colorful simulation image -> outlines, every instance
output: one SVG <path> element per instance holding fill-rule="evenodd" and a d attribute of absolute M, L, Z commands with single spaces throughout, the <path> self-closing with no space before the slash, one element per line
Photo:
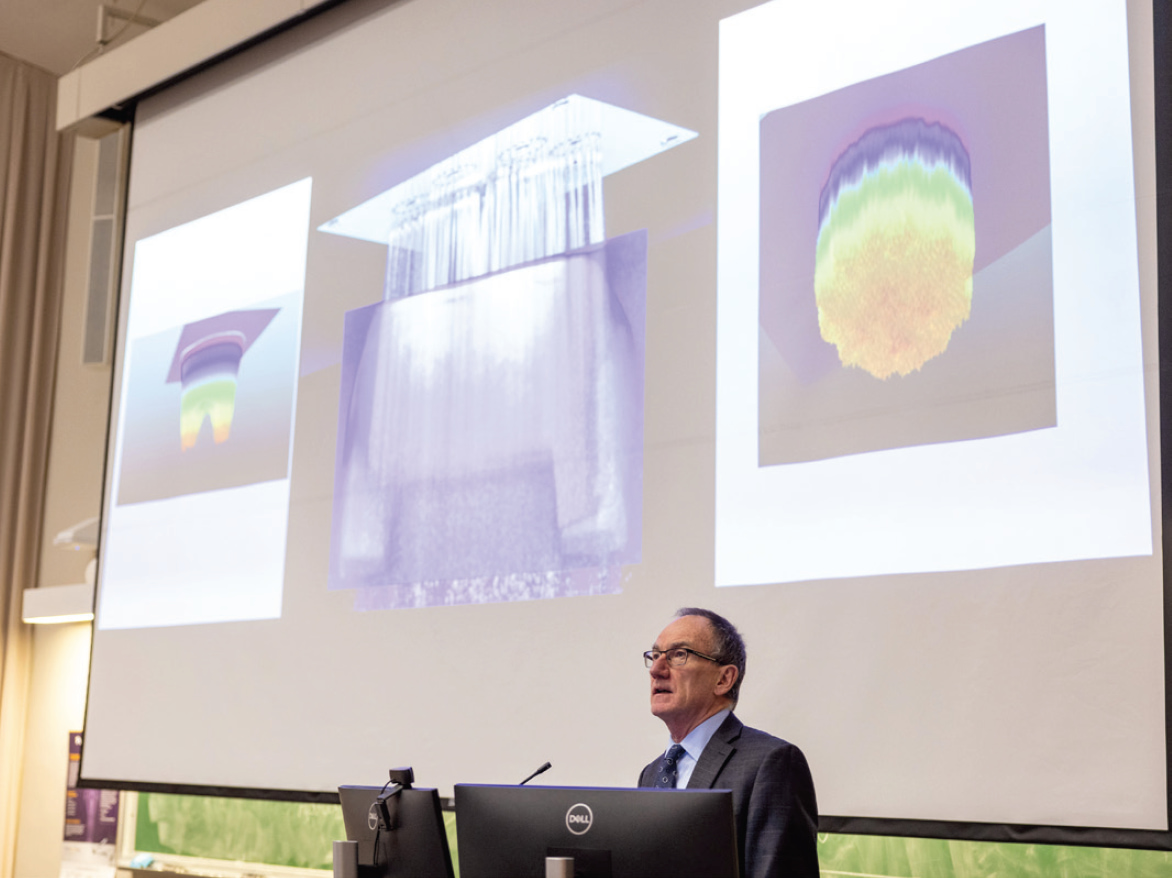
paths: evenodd
<path fill-rule="evenodd" d="M 224 314 L 184 326 L 175 352 L 167 382 L 181 384 L 181 407 L 180 424 L 181 446 L 184 451 L 194 447 L 206 423 L 210 427 L 213 440 L 217 445 L 227 441 L 230 435 L 235 405 L 237 382 L 241 359 L 260 333 L 268 326 L 280 309 L 263 309 Z"/>
<path fill-rule="evenodd" d="M 814 287 L 822 339 L 835 345 L 842 365 L 859 367 L 882 381 L 895 374 L 906 376 L 945 351 L 953 332 L 970 316 L 975 238 L 968 153 L 958 137 L 945 126 L 915 118 L 870 129 L 835 161 L 820 199 Z"/>
<path fill-rule="evenodd" d="M 886 449 L 1010 434 L 1056 426 L 1050 225 L 1050 178 L 1044 26 L 1037 26 L 767 113 L 760 121 L 759 466 L 786 464 Z"/>
<path fill-rule="evenodd" d="M 194 321 L 133 342 L 118 503 L 122 505 L 280 479 L 287 477 L 295 384 L 300 294 L 290 294 L 259 308 L 233 311 Z"/>
<path fill-rule="evenodd" d="M 620 591 L 622 566 L 640 560 L 642 529 L 643 390 L 647 239 L 644 231 L 606 239 L 602 179 L 695 137 L 695 133 L 597 100 L 571 95 L 462 150 L 323 225 L 320 230 L 387 244 L 388 258 L 382 301 L 346 315 L 335 477 L 329 587 L 354 590 L 358 610 L 544 598 Z"/>

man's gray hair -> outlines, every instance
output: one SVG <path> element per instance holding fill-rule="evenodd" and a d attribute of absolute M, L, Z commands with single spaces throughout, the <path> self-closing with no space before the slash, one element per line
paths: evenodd
<path fill-rule="evenodd" d="M 744 640 L 735 626 L 727 619 L 711 610 L 700 608 L 689 607 L 679 609 L 674 616 L 678 618 L 688 616 L 698 616 L 707 619 L 711 624 L 715 640 L 714 657 L 723 665 L 733 665 L 738 669 L 737 679 L 727 694 L 734 708 L 739 698 L 739 693 L 745 674 L 747 655 Z"/>

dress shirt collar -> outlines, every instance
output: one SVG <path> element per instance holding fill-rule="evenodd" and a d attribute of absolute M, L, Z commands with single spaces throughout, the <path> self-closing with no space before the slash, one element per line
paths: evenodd
<path fill-rule="evenodd" d="M 686 788 L 696 764 L 711 738 L 730 713 L 731 709 L 724 709 L 705 720 L 695 728 L 679 743 L 683 746 L 685 753 L 678 761 L 678 777 L 676 787 L 681 789 Z"/>

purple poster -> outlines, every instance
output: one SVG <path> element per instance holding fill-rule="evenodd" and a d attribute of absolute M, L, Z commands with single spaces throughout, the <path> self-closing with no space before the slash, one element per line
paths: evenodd
<path fill-rule="evenodd" d="M 70 732 L 69 737 L 69 765 L 67 783 L 64 835 L 65 842 L 82 842 L 94 844 L 115 844 L 117 829 L 119 794 L 117 790 L 77 789 L 83 732 Z"/>

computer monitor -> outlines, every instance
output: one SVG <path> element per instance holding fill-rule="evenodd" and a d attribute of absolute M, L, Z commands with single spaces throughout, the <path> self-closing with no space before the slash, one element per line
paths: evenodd
<path fill-rule="evenodd" d="M 401 789 L 389 803 L 394 829 L 381 829 L 376 801 L 385 786 L 339 786 L 339 793 L 347 839 L 358 842 L 359 878 L 455 878 L 437 791 L 433 789 Z"/>
<path fill-rule="evenodd" d="M 651 878 L 655 876 L 721 878 L 737 878 L 739 867 L 731 791 L 470 785 L 455 785 L 459 859 L 462 878 L 543 878 L 547 856 L 567 856 L 575 858 L 575 878 Z"/>

